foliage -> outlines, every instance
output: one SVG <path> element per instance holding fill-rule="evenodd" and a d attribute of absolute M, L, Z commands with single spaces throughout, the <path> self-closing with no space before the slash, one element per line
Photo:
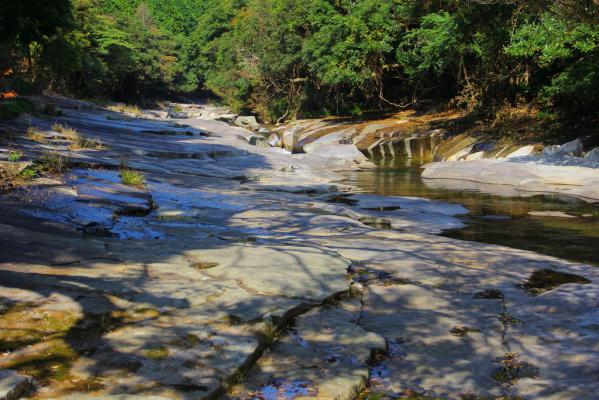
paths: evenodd
<path fill-rule="evenodd" d="M 143 174 L 126 166 L 124 163 L 122 163 L 119 171 L 122 183 L 128 186 L 139 188 L 146 188 L 146 180 Z"/>
<path fill-rule="evenodd" d="M 599 98 L 599 3 L 595 0 L 421 0 L 56 0 L 49 5 L 39 0 L 13 1 L 0 0 L 0 67 L 11 66 L 18 72 L 14 81 L 0 81 L 0 86 L 36 90 L 46 89 L 86 97 L 102 96 L 130 103 L 139 103 L 148 97 L 210 90 L 239 112 L 255 112 L 267 121 L 316 114 L 360 114 L 373 110 L 392 110 L 415 102 L 456 105 L 473 112 L 495 112 L 507 104 L 514 106 L 527 101 L 550 115 L 596 117 Z M 10 114 L 1 103 L 0 118 Z"/>
<path fill-rule="evenodd" d="M 28 100 L 21 98 L 14 98 L 8 100 L 0 101 L 0 120 L 2 120 L 14 118 L 21 114 L 35 111 L 32 103 Z"/>
<path fill-rule="evenodd" d="M 8 158 L 8 161 L 13 162 L 17 162 L 21 160 L 22 154 L 20 151 L 10 151 Z"/>

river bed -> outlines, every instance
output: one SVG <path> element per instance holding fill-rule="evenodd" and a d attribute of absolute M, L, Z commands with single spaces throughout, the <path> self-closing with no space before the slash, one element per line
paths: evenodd
<path fill-rule="evenodd" d="M 407 160 L 380 159 L 374 161 L 379 165 L 377 169 L 352 173 L 348 181 L 367 193 L 373 193 L 388 196 L 412 196 L 463 204 L 471 213 L 463 217 L 466 227 L 443 232 L 442 236 L 478 242 L 503 245 L 599 266 L 599 206 L 572 197 L 552 195 L 521 196 L 505 187 L 474 187 L 466 181 L 426 180 L 421 177 L 421 164 Z M 569 216 L 537 215 L 546 212 L 564 213 Z M 503 192 L 507 195 L 496 195 Z"/>

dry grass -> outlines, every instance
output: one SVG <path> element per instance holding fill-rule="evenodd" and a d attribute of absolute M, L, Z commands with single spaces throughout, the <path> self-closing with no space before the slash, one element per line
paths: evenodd
<path fill-rule="evenodd" d="M 40 130 L 35 127 L 31 126 L 26 130 L 26 135 L 30 140 L 41 143 L 45 143 L 48 141 L 47 140 L 43 134 L 41 134 Z"/>
<path fill-rule="evenodd" d="M 100 150 L 106 148 L 98 138 L 87 138 L 80 135 L 76 129 L 61 125 L 56 123 L 52 126 L 52 130 L 63 134 L 72 141 L 68 148 L 72 150 L 89 149 L 95 149 Z"/>
<path fill-rule="evenodd" d="M 51 126 L 51 130 L 56 131 L 54 132 L 62 133 L 64 129 L 64 126 L 58 123 L 55 123 Z"/>
<path fill-rule="evenodd" d="M 516 143 L 524 143 L 533 142 L 544 134 L 545 126 L 544 121 L 539 120 L 540 110 L 533 105 L 527 104 L 512 105 L 508 104 L 503 105 L 495 111 L 494 119 L 490 125 L 490 131 L 496 131 L 501 138 Z"/>
<path fill-rule="evenodd" d="M 138 117 L 142 116 L 142 112 L 140 108 L 136 105 L 121 104 L 118 104 L 107 107 L 107 108 L 112 111 L 121 113 L 130 114 L 134 116 Z"/>
<path fill-rule="evenodd" d="M 504 125 L 512 125 L 519 124 L 526 122 L 536 121 L 539 113 L 539 109 L 529 104 L 515 106 L 508 104 L 503 104 L 495 113 L 495 118 L 493 122 L 493 126 Z"/>
<path fill-rule="evenodd" d="M 38 159 L 38 164 L 40 169 L 51 174 L 59 174 L 64 172 L 67 166 L 66 159 L 61 155 L 55 151 L 49 151 L 44 153 L 43 153 L 39 160 Z"/>
<path fill-rule="evenodd" d="M 71 150 L 90 149 L 101 150 L 106 148 L 102 142 L 97 138 L 88 138 L 77 136 L 74 140 L 69 147 Z"/>

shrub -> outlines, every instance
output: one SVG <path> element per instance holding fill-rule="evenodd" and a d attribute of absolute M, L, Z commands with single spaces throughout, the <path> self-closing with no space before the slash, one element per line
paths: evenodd
<path fill-rule="evenodd" d="M 4 101 L 0 101 L 0 120 L 14 118 L 21 114 L 35 111 L 34 110 L 33 102 L 22 98 L 14 98 Z"/>

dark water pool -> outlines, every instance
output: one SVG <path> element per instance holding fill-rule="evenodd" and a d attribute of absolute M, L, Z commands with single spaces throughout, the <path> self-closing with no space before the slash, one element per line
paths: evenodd
<path fill-rule="evenodd" d="M 504 245 L 515 248 L 529 250 L 566 259 L 599 265 L 599 204 L 590 204 L 574 198 L 555 195 L 537 195 L 525 197 L 505 186 L 476 185 L 468 182 L 448 180 L 422 180 L 420 172 L 420 164 L 407 161 L 384 159 L 377 162 L 380 167 L 374 170 L 355 172 L 350 178 L 350 183 L 359 187 L 366 192 L 390 196 L 410 196 L 441 200 L 462 204 L 470 210 L 470 214 L 463 217 L 467 227 L 444 232 L 443 236 L 478 242 Z M 530 213 L 564 213 L 572 217 L 559 217 L 548 215 L 531 215 Z"/>

